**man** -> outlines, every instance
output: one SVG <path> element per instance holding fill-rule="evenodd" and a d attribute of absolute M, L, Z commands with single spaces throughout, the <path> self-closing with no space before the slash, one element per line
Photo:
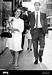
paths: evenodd
<path fill-rule="evenodd" d="M 28 41 L 28 45 L 27 50 L 33 51 L 32 50 L 32 38 L 30 32 L 30 27 L 29 20 L 29 16 L 31 13 L 31 11 L 28 11 L 27 14 L 28 18 L 27 21 L 29 25 L 29 29 L 26 30 L 27 34 L 26 33 L 26 37 Z"/>
<path fill-rule="evenodd" d="M 34 52 L 35 61 L 34 64 L 38 64 L 38 59 L 39 57 L 39 61 L 42 62 L 43 51 L 45 44 L 45 35 L 49 36 L 48 35 L 48 28 L 47 23 L 46 14 L 42 12 L 40 12 L 39 8 L 40 10 L 40 4 L 41 6 L 40 1 L 39 3 L 38 1 L 34 3 L 35 11 L 36 12 L 34 12 L 29 15 L 31 27 L 31 31 L 30 31 L 32 36 L 32 40 L 33 44 Z M 39 53 L 38 51 L 38 42 L 40 46 Z"/>
<path fill-rule="evenodd" d="M 24 30 L 22 34 L 22 49 L 23 49 L 25 36 L 26 32 L 26 29 L 27 31 L 30 27 L 28 23 L 28 17 L 25 12 L 27 11 L 23 11 L 22 18 L 24 21 Z"/>

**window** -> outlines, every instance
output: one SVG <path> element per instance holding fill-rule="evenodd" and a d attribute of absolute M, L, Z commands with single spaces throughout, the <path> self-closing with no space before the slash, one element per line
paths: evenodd
<path fill-rule="evenodd" d="M 47 9 L 52 9 L 52 4 L 47 4 Z"/>

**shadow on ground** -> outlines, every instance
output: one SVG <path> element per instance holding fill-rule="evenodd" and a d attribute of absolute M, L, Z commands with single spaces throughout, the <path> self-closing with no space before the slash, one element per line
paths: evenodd
<path fill-rule="evenodd" d="M 47 66 L 42 63 L 40 63 L 36 65 L 33 63 L 33 58 L 34 60 L 33 55 L 33 51 L 23 51 L 20 55 L 19 66 L 19 70 L 47 70 L 49 68 L 45 67 Z M 14 65 L 13 67 L 12 61 L 12 59 L 13 61 L 12 56 L 9 50 L 7 49 L 6 49 L 3 54 L 1 58 L 0 56 L 0 68 L 3 69 L 10 70 L 14 70 Z M 9 63 L 10 61 L 10 65 Z"/>

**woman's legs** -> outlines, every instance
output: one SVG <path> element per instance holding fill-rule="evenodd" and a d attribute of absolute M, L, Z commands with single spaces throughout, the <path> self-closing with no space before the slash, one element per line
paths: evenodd
<path fill-rule="evenodd" d="M 13 57 L 13 61 L 12 64 L 14 64 L 16 70 L 17 69 L 19 68 L 18 62 L 19 64 L 19 56 L 20 58 L 19 54 L 20 56 L 19 51 L 15 51 L 11 50 L 10 51 Z"/>
<path fill-rule="evenodd" d="M 15 63 L 15 51 L 11 50 L 10 51 L 12 55 L 13 59 L 12 65 L 13 64 Z"/>
<path fill-rule="evenodd" d="M 15 64 L 15 69 L 18 69 L 19 67 L 18 62 L 19 64 L 19 51 L 15 51 L 15 62 L 14 66 Z"/>
<path fill-rule="evenodd" d="M 32 48 L 32 39 L 30 39 L 30 51 Z"/>
<path fill-rule="evenodd" d="M 28 39 L 28 46 L 27 50 L 30 49 L 32 49 L 32 40 L 30 39 Z"/>

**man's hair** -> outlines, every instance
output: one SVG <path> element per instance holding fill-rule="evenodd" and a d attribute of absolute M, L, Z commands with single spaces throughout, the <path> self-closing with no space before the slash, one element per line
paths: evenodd
<path fill-rule="evenodd" d="M 34 4 L 35 7 L 36 3 L 38 3 L 40 7 L 40 4 L 41 6 L 40 2 L 36 2 Z"/>

